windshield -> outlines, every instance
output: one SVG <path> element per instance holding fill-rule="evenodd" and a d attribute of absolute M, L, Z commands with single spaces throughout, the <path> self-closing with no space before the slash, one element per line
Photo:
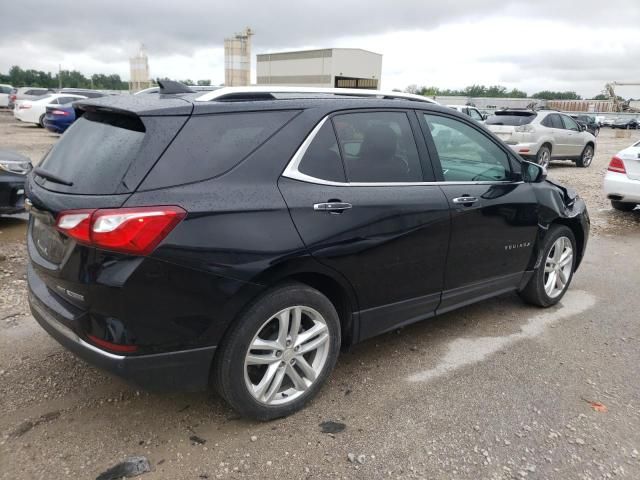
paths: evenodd
<path fill-rule="evenodd" d="M 485 123 L 488 125 L 495 125 L 518 126 L 531 123 L 538 114 L 531 112 L 522 112 L 502 111 L 496 113 L 488 118 Z"/>

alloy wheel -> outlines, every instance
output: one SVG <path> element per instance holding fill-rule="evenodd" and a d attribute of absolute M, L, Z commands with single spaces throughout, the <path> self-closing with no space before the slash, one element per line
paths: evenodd
<path fill-rule="evenodd" d="M 594 153 L 593 148 L 589 147 L 587 147 L 584 152 L 583 155 L 582 162 L 584 167 L 585 167 L 589 166 L 593 159 Z"/>
<path fill-rule="evenodd" d="M 560 236 L 554 243 L 549 253 L 545 262 L 544 279 L 544 288 L 547 295 L 551 298 L 555 298 L 562 294 L 571 277 L 573 265 L 573 247 L 570 239 L 564 236 Z"/>
<path fill-rule="evenodd" d="M 319 312 L 307 306 L 293 306 L 283 309 L 274 315 L 261 326 L 251 342 L 245 356 L 244 369 L 245 383 L 249 392 L 258 402 L 268 405 L 282 405 L 291 402 L 305 393 L 315 382 L 320 375 L 327 361 L 330 344 L 330 336 L 327 322 Z"/>
<path fill-rule="evenodd" d="M 545 149 L 540 157 L 540 160 L 539 165 L 545 168 L 548 168 L 550 161 L 550 154 L 549 150 Z"/>

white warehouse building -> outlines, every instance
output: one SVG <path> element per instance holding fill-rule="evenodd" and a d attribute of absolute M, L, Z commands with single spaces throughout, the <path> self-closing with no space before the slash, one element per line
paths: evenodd
<path fill-rule="evenodd" d="M 257 55 L 257 85 L 264 85 L 297 86 L 304 87 L 355 88 L 379 89 L 382 67 L 382 55 L 362 49 L 346 48 L 325 49 L 284 52 Z"/>

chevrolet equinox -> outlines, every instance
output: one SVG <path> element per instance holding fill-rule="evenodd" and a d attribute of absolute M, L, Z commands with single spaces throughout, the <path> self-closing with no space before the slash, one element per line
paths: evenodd
<path fill-rule="evenodd" d="M 28 177 L 26 188 L 30 213 L 28 240 L 29 306 L 40 325 L 62 345 L 90 363 L 149 389 L 200 390 L 213 386 L 228 403 L 243 415 L 265 420 L 289 415 L 315 396 L 333 369 L 340 350 L 365 339 L 505 292 L 517 291 L 525 301 L 546 308 L 562 299 L 584 255 L 590 223 L 584 202 L 574 191 L 547 180 L 544 167 L 524 161 L 490 131 L 467 116 L 416 96 L 372 91 L 245 87 L 194 93 L 175 87 L 160 94 L 89 99 L 76 104 L 79 118 Z"/>

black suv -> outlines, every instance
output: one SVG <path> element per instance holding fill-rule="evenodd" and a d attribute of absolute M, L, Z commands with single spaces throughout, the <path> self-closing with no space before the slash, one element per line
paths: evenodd
<path fill-rule="evenodd" d="M 239 413 L 261 419 L 276 418 L 298 410 L 317 393 L 335 365 L 340 349 L 378 334 L 506 292 L 518 291 L 527 302 L 546 307 L 560 301 L 583 257 L 590 225 L 584 202 L 572 191 L 546 180 L 543 168 L 522 160 L 490 132 L 469 117 L 430 102 L 374 93 L 285 92 L 246 88 L 193 94 L 106 97 L 79 102 L 83 114 L 28 177 L 27 190 L 31 213 L 28 236 L 30 305 L 35 319 L 61 344 L 89 362 L 148 388 L 199 390 L 212 385 Z"/>

